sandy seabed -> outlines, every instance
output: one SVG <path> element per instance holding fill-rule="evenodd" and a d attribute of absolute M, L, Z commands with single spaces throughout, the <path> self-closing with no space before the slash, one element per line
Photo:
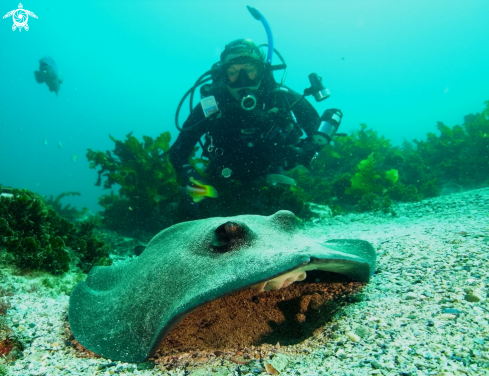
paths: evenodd
<path fill-rule="evenodd" d="M 230 295 L 201 308 L 199 314 L 188 316 L 167 338 L 154 358 L 140 365 L 117 362 L 95 356 L 77 346 L 70 334 L 67 322 L 68 296 L 55 285 L 75 283 L 76 275 L 68 273 L 60 279 L 49 277 L 54 287 L 45 287 L 46 276 L 16 276 L 10 269 L 0 266 L 0 299 L 8 309 L 0 318 L 0 340 L 7 336 L 22 343 L 23 348 L 11 352 L 9 358 L 2 357 L 0 344 L 0 375 L 3 364 L 9 375 L 29 376 L 54 375 L 249 375 L 336 375 L 340 376 L 383 375 L 489 375 L 489 187 L 435 198 L 416 203 L 394 204 L 395 216 L 376 213 L 351 214 L 304 224 L 303 233 L 319 242 L 334 238 L 364 239 L 372 243 L 378 255 L 376 272 L 368 285 L 314 279 L 312 283 L 295 284 L 279 291 L 257 294 L 249 290 Z"/>

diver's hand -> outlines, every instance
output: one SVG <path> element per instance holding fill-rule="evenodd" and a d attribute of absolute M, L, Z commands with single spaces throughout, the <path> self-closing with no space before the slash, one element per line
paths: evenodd
<path fill-rule="evenodd" d="M 187 192 L 192 199 L 196 203 L 201 201 L 207 197 L 218 198 L 218 192 L 214 187 L 203 182 L 190 177 L 188 183 L 186 187 Z"/>
<path fill-rule="evenodd" d="M 306 167 L 310 166 L 317 153 L 322 149 L 322 146 L 319 147 L 312 142 L 312 139 L 307 138 L 302 140 L 297 146 L 289 146 L 289 149 L 287 151 L 287 163 L 290 169 L 293 166 L 302 165 Z"/>

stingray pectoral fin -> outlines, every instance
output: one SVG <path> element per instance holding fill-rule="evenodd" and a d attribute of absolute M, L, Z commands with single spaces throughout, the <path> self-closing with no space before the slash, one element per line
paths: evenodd
<path fill-rule="evenodd" d="M 334 258 L 320 258 L 322 259 L 311 258 L 310 262 L 297 268 L 277 276 L 269 280 L 250 286 L 259 292 L 273 290 L 277 290 L 286 287 L 295 282 L 305 280 L 308 271 L 317 270 L 345 275 L 355 281 L 362 282 L 368 282 L 371 275 L 371 270 L 372 266 L 364 259 L 357 257 L 344 254 Z"/>
<path fill-rule="evenodd" d="M 34 75 L 37 82 L 37 83 L 42 84 L 44 81 L 42 74 L 40 71 L 34 71 Z"/>
<path fill-rule="evenodd" d="M 342 260 L 341 265 L 336 265 L 338 271 L 332 270 L 328 270 L 346 275 L 355 280 L 360 281 L 368 282 L 375 270 L 376 260 L 376 253 L 371 243 L 363 240 L 355 239 L 331 239 L 321 244 L 328 248 L 346 255 L 353 256 L 358 259 L 354 262 L 346 262 L 346 260 Z"/>

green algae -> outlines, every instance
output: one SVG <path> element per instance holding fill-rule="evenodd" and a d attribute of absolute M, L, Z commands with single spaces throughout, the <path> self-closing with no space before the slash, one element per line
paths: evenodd
<path fill-rule="evenodd" d="M 42 198 L 35 193 L 24 189 L 12 189 L 12 196 L 0 196 L 0 246 L 5 247 L 9 261 L 23 271 L 44 271 L 54 274 L 62 274 L 70 269 L 70 266 L 77 267 L 86 273 L 95 265 L 110 265 L 112 261 L 109 257 L 107 245 L 92 234 L 93 225 L 88 223 L 74 224 L 59 215 L 51 206 L 47 206 Z"/>

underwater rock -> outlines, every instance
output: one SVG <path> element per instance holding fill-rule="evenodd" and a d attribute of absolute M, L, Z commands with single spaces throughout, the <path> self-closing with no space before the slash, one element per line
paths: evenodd
<path fill-rule="evenodd" d="M 308 202 L 310 203 L 307 203 L 309 211 L 317 218 L 322 219 L 328 219 L 333 217 L 333 213 L 331 209 L 328 205 L 324 205 L 316 204 L 312 202 Z"/>

